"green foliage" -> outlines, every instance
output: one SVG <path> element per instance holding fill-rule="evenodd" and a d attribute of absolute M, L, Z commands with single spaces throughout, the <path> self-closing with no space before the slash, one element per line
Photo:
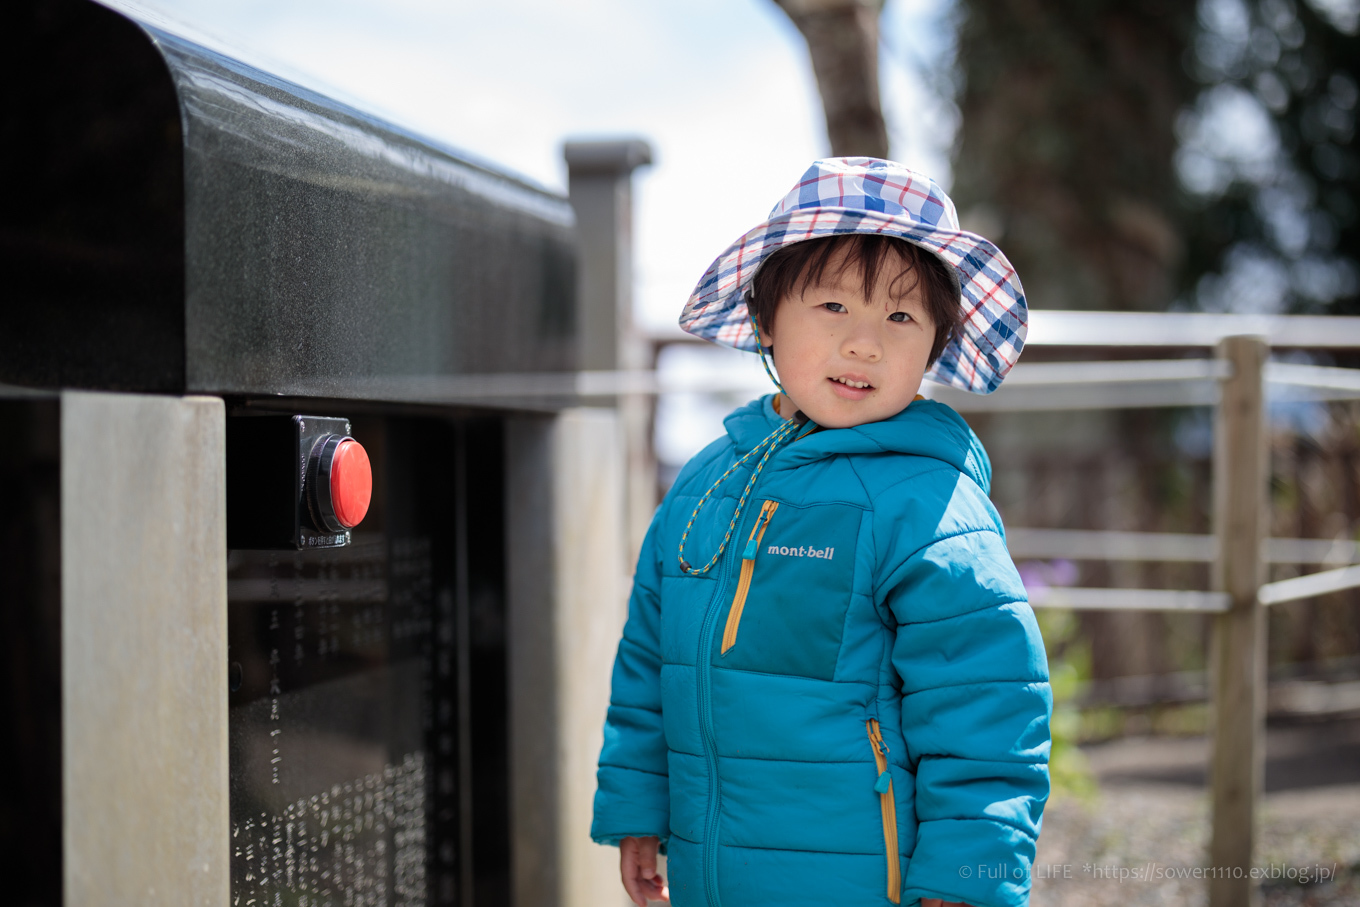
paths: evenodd
<path fill-rule="evenodd" d="M 1256 274 L 1256 282 L 1281 281 L 1280 304 L 1295 313 L 1360 314 L 1360 157 L 1356 145 L 1357 102 L 1360 98 L 1360 39 L 1354 19 L 1342 21 L 1334 4 L 1296 0 L 1203 0 L 1199 5 L 1200 26 L 1187 64 L 1204 88 L 1182 124 L 1182 169 L 1197 190 L 1200 204 L 1189 225 L 1190 279 L 1203 274 L 1197 293 L 1200 303 L 1213 308 L 1234 308 L 1251 289 L 1232 275 Z M 1248 148 L 1224 139 L 1212 113 L 1216 107 L 1265 121 L 1269 129 Z"/>
<path fill-rule="evenodd" d="M 1081 734 L 1082 716 L 1076 702 L 1090 676 L 1090 645 L 1078 638 L 1078 620 L 1072 610 L 1040 609 L 1036 613 L 1048 656 L 1054 710 L 1051 725 L 1052 746 L 1049 765 L 1053 798 L 1072 797 L 1084 800 L 1092 800 L 1097 792 L 1096 783 L 1085 756 L 1077 746 Z"/>
<path fill-rule="evenodd" d="M 1021 275 L 1034 308 L 1160 310 L 1169 307 L 1226 311 L 1269 309 L 1335 314 L 1360 314 L 1360 151 L 1355 143 L 1360 102 L 1360 19 L 1351 5 L 1312 0 L 1049 0 L 957 0 L 958 38 L 953 77 L 961 117 L 952 193 L 965 225 L 998 240 Z"/>

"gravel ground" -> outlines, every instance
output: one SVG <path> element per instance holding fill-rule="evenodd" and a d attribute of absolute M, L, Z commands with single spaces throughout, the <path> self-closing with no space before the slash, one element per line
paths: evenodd
<path fill-rule="evenodd" d="M 1203 738 L 1143 738 L 1122 740 L 1085 748 L 1101 790 L 1091 802 L 1059 798 L 1046 809 L 1031 902 L 1036 907 L 1140 907 L 1144 905 L 1198 907 L 1208 902 L 1205 881 L 1175 877 L 1177 873 L 1204 865 L 1208 830 L 1208 803 L 1203 781 L 1208 745 Z M 1307 884 L 1285 877 L 1263 883 L 1264 907 L 1355 907 L 1360 904 L 1360 720 L 1318 726 L 1271 728 L 1267 736 L 1266 793 L 1262 810 L 1258 866 L 1308 875 Z"/>

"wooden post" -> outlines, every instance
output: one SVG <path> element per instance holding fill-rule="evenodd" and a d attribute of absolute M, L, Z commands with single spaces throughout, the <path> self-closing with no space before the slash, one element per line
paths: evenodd
<path fill-rule="evenodd" d="M 1264 737 L 1265 633 L 1263 610 L 1256 597 L 1264 576 L 1261 549 L 1267 526 L 1267 484 L 1268 468 L 1262 376 L 1268 353 L 1267 342 L 1258 336 L 1226 337 L 1218 346 L 1218 356 L 1232 364 L 1233 374 L 1222 383 L 1222 398 L 1216 414 L 1214 462 L 1214 519 L 1219 548 L 1214 579 L 1215 588 L 1231 595 L 1231 610 L 1215 618 L 1210 656 L 1213 685 L 1213 750 L 1210 771 L 1212 805 L 1209 894 L 1209 907 L 1252 907 L 1259 903 L 1259 887 L 1250 877 L 1257 834 L 1256 806 L 1262 790 Z"/>
<path fill-rule="evenodd" d="M 617 850 L 592 843 L 590 836 L 597 760 L 603 743 L 603 723 L 610 699 L 611 669 L 627 611 L 624 552 L 623 448 L 618 414 L 611 408 L 576 407 L 549 418 L 522 416 L 508 420 L 506 439 L 507 546 L 512 864 L 512 905 L 519 907 L 586 907 L 627 903 L 620 889 Z"/>
<path fill-rule="evenodd" d="M 230 903 L 230 855 L 225 467 L 225 405 L 220 398 L 65 391 L 61 395 L 60 531 L 61 641 L 60 669 L 63 839 L 61 901 L 69 907 L 128 904 L 150 907 L 214 907 Z"/>
<path fill-rule="evenodd" d="M 576 214 L 579 257 L 577 312 L 578 368 L 584 370 L 646 370 L 653 367 L 652 352 L 633 320 L 633 171 L 652 162 L 652 147 L 641 138 L 609 141 L 566 142 L 562 151 L 568 166 L 569 198 Z M 631 572 L 657 504 L 657 468 L 651 442 L 654 396 L 624 393 L 616 399 L 624 447 L 625 559 Z M 606 405 L 599 399 L 592 405 Z"/>

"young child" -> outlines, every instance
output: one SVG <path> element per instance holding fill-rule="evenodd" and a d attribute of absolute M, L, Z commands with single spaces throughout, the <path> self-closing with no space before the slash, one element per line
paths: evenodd
<path fill-rule="evenodd" d="M 953 410 L 917 395 L 923 377 L 982 394 L 996 389 L 1021 351 L 1027 322 L 1023 290 L 1006 258 L 986 239 L 959 230 L 953 204 L 931 180 L 887 160 L 850 158 L 816 161 L 762 224 L 738 240 L 708 269 L 681 317 L 682 328 L 715 342 L 772 355 L 781 391 L 737 409 L 725 421 L 727 433 L 688 462 L 658 510 L 643 545 L 614 674 L 591 833 L 597 842 L 621 845 L 622 882 L 634 903 L 667 898 L 655 854 L 668 853 L 669 896 L 678 907 L 911 904 L 1024 905 L 1046 797 L 1051 704 L 1044 647 L 988 495 L 990 463 L 977 438 Z"/>

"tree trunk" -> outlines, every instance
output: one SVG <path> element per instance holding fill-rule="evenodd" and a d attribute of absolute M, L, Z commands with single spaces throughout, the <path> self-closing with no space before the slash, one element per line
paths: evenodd
<path fill-rule="evenodd" d="M 833 156 L 862 156 L 886 158 L 889 152 L 887 132 L 881 110 L 878 77 L 878 21 L 884 0 L 773 0 L 792 20 L 807 42 L 822 101 Z"/>
<path fill-rule="evenodd" d="M 966 227 L 1000 243 L 1021 276 L 1032 308 L 1164 311 L 1175 297 L 1183 254 L 1183 197 L 1175 175 L 1175 119 L 1197 90 L 1182 65 L 1195 26 L 1195 4 L 1176 0 L 1046 0 L 962 0 L 964 15 L 959 37 L 959 68 L 965 84 L 958 100 L 962 117 L 952 194 Z"/>

